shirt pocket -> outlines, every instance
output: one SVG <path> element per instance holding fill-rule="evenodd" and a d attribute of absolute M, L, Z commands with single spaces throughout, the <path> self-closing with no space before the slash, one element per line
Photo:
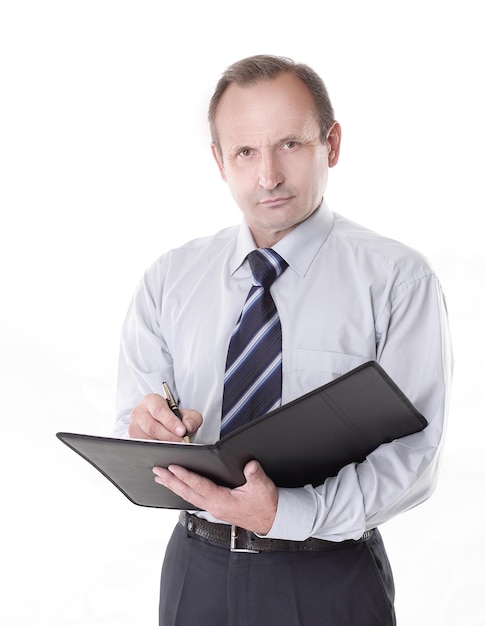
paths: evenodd
<path fill-rule="evenodd" d="M 298 349 L 295 351 L 290 383 L 291 397 L 293 398 L 313 390 L 331 381 L 370 360 L 371 357 L 324 351 L 304 349 Z"/>

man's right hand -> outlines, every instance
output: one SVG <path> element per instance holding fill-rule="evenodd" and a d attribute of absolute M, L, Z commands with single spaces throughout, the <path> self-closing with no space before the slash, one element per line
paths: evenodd
<path fill-rule="evenodd" d="M 180 409 L 182 422 L 169 408 L 165 399 L 157 394 L 147 394 L 143 399 L 131 412 L 128 433 L 131 438 L 182 442 L 185 435 L 192 437 L 201 426 L 203 419 L 201 414 L 192 409 Z"/>

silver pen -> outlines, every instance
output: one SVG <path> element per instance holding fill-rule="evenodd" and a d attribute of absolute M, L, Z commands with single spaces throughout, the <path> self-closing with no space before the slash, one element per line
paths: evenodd
<path fill-rule="evenodd" d="M 166 382 L 162 382 L 162 386 L 167 403 L 172 412 L 182 421 L 182 417 L 179 408 L 171 391 L 170 388 Z M 190 440 L 188 435 L 186 435 L 182 438 L 185 442 L 189 442 Z"/>

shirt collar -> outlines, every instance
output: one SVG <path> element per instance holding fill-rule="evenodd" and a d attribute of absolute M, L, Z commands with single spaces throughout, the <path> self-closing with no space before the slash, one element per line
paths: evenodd
<path fill-rule="evenodd" d="M 316 211 L 275 245 L 273 249 L 281 255 L 292 269 L 300 276 L 305 275 L 318 251 L 325 242 L 333 227 L 334 217 L 328 206 L 324 201 Z M 250 252 L 256 248 L 255 243 L 247 223 L 244 221 L 240 226 L 234 252 L 230 260 L 230 273 L 234 274 L 241 266 Z"/>

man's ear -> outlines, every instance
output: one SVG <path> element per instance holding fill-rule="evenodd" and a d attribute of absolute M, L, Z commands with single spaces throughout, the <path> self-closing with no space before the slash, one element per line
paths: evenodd
<path fill-rule="evenodd" d="M 227 178 L 226 178 L 222 156 L 219 151 L 217 147 L 214 143 L 211 143 L 211 148 L 212 154 L 218 166 L 222 179 L 226 182 L 227 182 Z"/>
<path fill-rule="evenodd" d="M 339 122 L 334 122 L 327 134 L 328 158 L 329 167 L 333 167 L 337 164 L 339 156 L 340 150 L 342 132 Z"/>

